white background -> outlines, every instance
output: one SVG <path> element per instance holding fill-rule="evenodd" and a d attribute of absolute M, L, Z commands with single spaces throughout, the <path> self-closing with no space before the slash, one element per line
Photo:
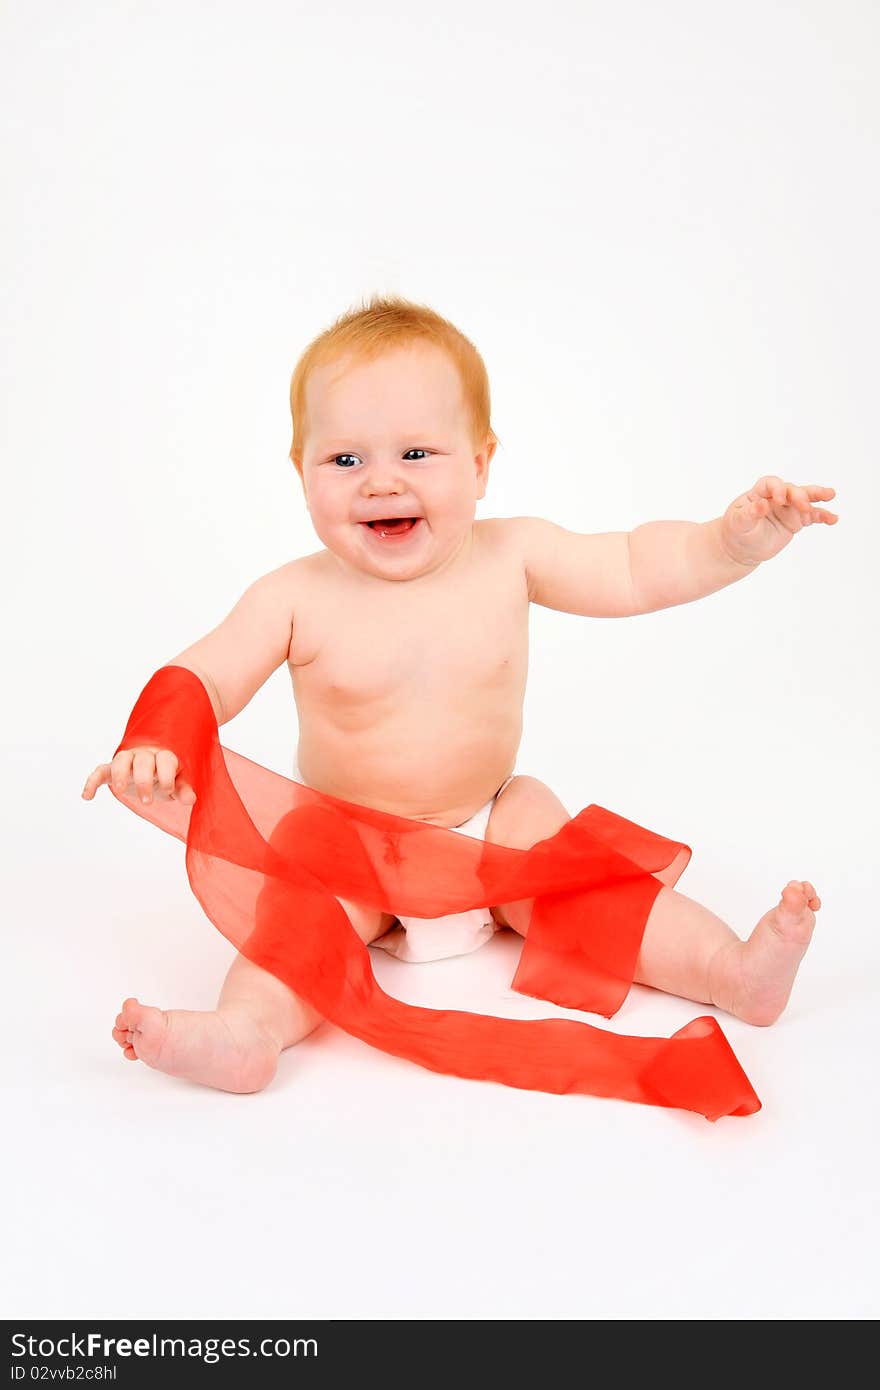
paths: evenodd
<path fill-rule="evenodd" d="M 385 3 L 13 3 L 2 16 L 4 346 L 5 924 L 7 1284 L 6 1317 L 861 1318 L 877 1316 L 877 665 L 878 10 L 869 0 L 816 3 Z M 708 520 L 765 473 L 836 487 L 837 527 L 813 526 L 753 576 L 695 604 L 625 621 L 591 620 L 533 608 L 531 669 L 519 770 L 546 780 L 572 813 L 595 801 L 694 848 L 680 887 L 746 934 L 792 876 L 812 879 L 824 903 L 788 1012 L 769 1030 L 718 1017 L 765 1106 L 756 1117 L 719 1120 L 588 1097 L 558 1097 L 436 1075 L 373 1050 L 327 1024 L 284 1055 L 272 1086 L 250 1097 L 211 1091 L 124 1061 L 109 1032 L 124 996 L 167 1007 L 211 1008 L 233 952 L 188 892 L 181 844 L 121 810 L 106 790 L 82 802 L 84 776 L 112 754 L 138 692 L 161 663 L 216 624 L 255 576 L 318 547 L 290 461 L 289 374 L 309 339 L 370 293 L 387 289 L 430 304 L 473 338 L 488 364 L 499 447 L 478 516 L 540 514 L 578 531 L 626 530 L 650 518 Z M 370 952 L 381 984 L 413 1002 L 529 1018 L 565 1012 L 509 991 L 519 944 L 506 932 L 472 957 L 413 967 Z M 228 746 L 288 773 L 297 735 L 287 672 L 280 669 L 222 737 Z M 609 1027 L 665 1037 L 707 1007 L 637 986 Z"/>

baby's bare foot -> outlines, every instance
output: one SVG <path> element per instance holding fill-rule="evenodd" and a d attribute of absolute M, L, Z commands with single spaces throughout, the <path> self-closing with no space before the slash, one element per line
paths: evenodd
<path fill-rule="evenodd" d="M 809 944 L 815 923 L 815 913 L 822 905 L 811 882 L 793 880 L 783 889 L 780 903 L 763 916 L 746 942 L 733 942 L 720 948 L 710 967 L 712 1003 L 751 1024 L 766 1026 L 777 1020 L 787 1004 L 798 968 Z"/>
<path fill-rule="evenodd" d="M 227 1009 L 216 1011 L 161 1010 L 128 997 L 123 1005 L 111 1034 L 128 1060 L 143 1060 L 151 1068 L 231 1092 L 246 1093 L 263 1089 L 275 1074 L 280 1047 L 244 1009 Z"/>

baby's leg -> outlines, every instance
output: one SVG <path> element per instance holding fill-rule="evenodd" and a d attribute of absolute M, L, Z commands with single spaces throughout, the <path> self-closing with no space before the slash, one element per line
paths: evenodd
<path fill-rule="evenodd" d="M 239 953 L 234 959 L 221 989 L 216 1011 L 163 1010 L 140 1004 L 134 997 L 126 1000 L 112 1032 L 128 1060 L 141 1059 L 153 1068 L 228 1091 L 244 1093 L 263 1089 L 275 1075 L 279 1052 L 301 1040 L 323 1020 L 320 1014 L 276 977 Z M 377 909 L 339 899 L 358 935 L 367 944 L 393 925 L 394 917 Z"/>
<path fill-rule="evenodd" d="M 820 902 L 809 881 L 790 881 L 782 893 L 780 902 L 762 917 L 746 942 L 707 908 L 665 884 L 660 890 L 647 920 L 634 976 L 635 982 L 720 1008 L 756 1025 L 774 1023 L 787 1003 L 799 964 L 809 943 Z M 524 849 L 556 833 L 571 817 L 548 786 L 531 777 L 517 777 L 497 799 L 487 829 L 486 840 Z M 530 903 L 506 903 L 492 910 L 496 921 L 527 935 Z"/>
<path fill-rule="evenodd" d="M 787 1004 L 799 966 L 809 944 L 815 922 L 815 913 L 822 905 L 811 882 L 791 880 L 782 891 L 780 901 L 760 918 L 746 942 L 707 908 L 669 887 L 661 888 L 648 917 L 634 980 L 700 1002 L 710 1003 L 750 1023 L 763 1027 L 776 1021 Z"/>

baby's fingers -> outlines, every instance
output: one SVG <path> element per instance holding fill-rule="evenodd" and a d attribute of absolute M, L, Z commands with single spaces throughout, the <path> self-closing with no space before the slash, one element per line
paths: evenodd
<path fill-rule="evenodd" d="M 834 488 L 822 485 L 806 485 L 805 489 L 811 500 L 829 500 L 836 495 Z"/>
<path fill-rule="evenodd" d="M 116 753 L 109 766 L 111 773 L 110 779 L 113 791 L 120 795 L 125 795 L 131 779 L 133 751 L 123 749 Z"/>
<path fill-rule="evenodd" d="M 162 750 L 156 753 L 156 773 L 158 784 L 157 792 L 163 797 L 170 798 L 174 793 L 174 787 L 178 766 L 178 758 L 171 750 Z"/>
<path fill-rule="evenodd" d="M 765 499 L 769 502 L 783 507 L 789 503 L 787 494 L 788 484 L 781 478 L 775 475 L 768 475 L 759 479 L 748 495 L 752 500 Z"/>
<path fill-rule="evenodd" d="M 828 501 L 836 495 L 835 488 L 819 485 L 806 485 L 804 490 L 808 496 L 809 502 L 804 519 L 805 523 L 818 522 L 830 525 L 835 524 L 839 519 L 838 515 L 825 508 L 811 505 L 819 500 Z"/>
<path fill-rule="evenodd" d="M 148 749 L 139 749 L 134 752 L 132 770 L 132 774 L 137 794 L 143 803 L 151 801 L 156 771 L 156 754 Z"/>
<path fill-rule="evenodd" d="M 132 782 L 142 802 L 149 804 L 152 800 L 155 781 L 158 795 L 164 798 L 176 798 L 186 805 L 194 805 L 196 796 L 191 786 L 178 778 L 179 760 L 171 750 L 141 749 L 120 750 L 109 764 L 98 765 L 86 780 L 81 794 L 84 799 L 92 799 L 100 785 L 112 783 L 112 790 L 122 796 L 130 794 Z"/>
<path fill-rule="evenodd" d="M 175 753 L 169 750 L 161 750 L 156 755 L 156 767 L 159 794 L 165 798 L 172 799 L 176 797 L 184 804 L 192 805 L 195 800 L 195 795 L 190 786 L 178 778 L 179 761 Z"/>
<path fill-rule="evenodd" d="M 804 524 L 810 524 L 814 522 L 819 522 L 831 525 L 835 524 L 839 519 L 838 515 L 831 512 L 825 509 L 813 507 L 803 518 Z"/>
<path fill-rule="evenodd" d="M 111 781 L 111 764 L 102 764 L 95 768 L 86 780 L 81 795 L 84 799 L 93 799 L 98 787 Z"/>

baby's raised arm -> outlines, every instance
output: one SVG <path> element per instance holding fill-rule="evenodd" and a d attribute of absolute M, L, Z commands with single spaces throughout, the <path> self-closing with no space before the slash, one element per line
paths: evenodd
<path fill-rule="evenodd" d="M 824 485 L 797 485 L 768 474 L 732 503 L 721 517 L 702 523 L 663 520 L 644 523 L 630 531 L 589 534 L 575 533 L 543 518 L 519 517 L 511 519 L 522 548 L 530 602 L 582 616 L 615 617 L 643 614 L 705 597 L 754 571 L 758 565 L 778 554 L 802 528 L 816 522 L 834 526 L 839 517 L 816 503 L 835 497 L 835 489 Z"/>
<path fill-rule="evenodd" d="M 218 725 L 232 720 L 288 656 L 293 624 L 293 595 L 292 562 L 259 578 L 250 585 L 223 621 L 206 635 L 164 664 L 184 666 L 200 678 L 208 694 Z M 87 778 L 81 797 L 92 800 L 98 787 L 109 782 L 121 795 L 135 791 L 142 800 L 150 801 L 154 793 L 162 799 L 178 796 L 186 805 L 196 800 L 192 788 L 177 778 L 178 758 L 173 750 L 140 746 L 134 749 L 120 749 L 111 763 L 99 765 Z"/>

